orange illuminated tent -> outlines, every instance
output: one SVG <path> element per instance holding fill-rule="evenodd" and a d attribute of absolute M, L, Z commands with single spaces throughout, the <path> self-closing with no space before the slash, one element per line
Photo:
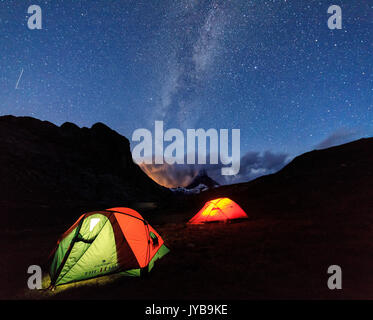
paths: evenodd
<path fill-rule="evenodd" d="M 188 223 L 192 224 L 196 224 L 214 222 L 228 222 L 232 220 L 239 219 L 247 219 L 248 217 L 242 208 L 235 202 L 228 198 L 219 198 L 207 202 L 204 206 Z"/>

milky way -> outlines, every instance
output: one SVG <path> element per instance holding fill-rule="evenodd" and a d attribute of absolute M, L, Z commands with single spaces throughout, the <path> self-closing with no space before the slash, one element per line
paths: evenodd
<path fill-rule="evenodd" d="M 1 1 L 0 6 L 0 114 L 28 115 L 59 124 L 68 121 L 87 127 L 100 120 L 129 138 L 135 129 L 143 127 L 152 130 L 155 120 L 163 120 L 168 128 L 214 128 L 241 129 L 241 155 L 259 154 L 261 164 L 268 154 L 287 155 L 288 159 L 309 150 L 372 135 L 373 113 L 373 4 L 369 1 L 340 1 L 333 3 L 324 0 L 222 1 L 163 0 L 157 1 L 91 1 L 32 1 L 43 10 L 43 30 L 29 30 L 27 26 L 27 3 L 23 1 Z M 327 8 L 333 4 L 339 4 L 343 13 L 343 29 L 329 30 Z M 255 167 L 244 168 L 250 177 L 256 172 L 268 173 L 272 168 L 259 168 Z M 21 80 L 15 89 L 20 70 L 24 70 Z"/>

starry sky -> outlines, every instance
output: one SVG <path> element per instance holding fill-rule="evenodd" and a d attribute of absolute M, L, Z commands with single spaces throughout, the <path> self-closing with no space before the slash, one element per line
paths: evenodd
<path fill-rule="evenodd" d="M 97 122 L 103 122 L 129 139 L 136 128 L 146 128 L 153 131 L 155 120 L 164 120 L 166 128 L 241 129 L 242 174 L 238 179 L 245 180 L 276 170 L 293 157 L 307 151 L 373 135 L 373 2 L 360 0 L 353 1 L 275 0 L 237 0 L 227 1 L 165 0 L 153 1 L 133 0 L 41 1 L 1 0 L 0 5 L 0 115 L 32 116 L 59 125 L 67 121 L 88 127 Z M 42 30 L 29 30 L 27 26 L 27 9 L 33 3 L 42 8 Z M 327 8 L 334 3 L 342 8 L 342 29 L 329 30 Z"/>

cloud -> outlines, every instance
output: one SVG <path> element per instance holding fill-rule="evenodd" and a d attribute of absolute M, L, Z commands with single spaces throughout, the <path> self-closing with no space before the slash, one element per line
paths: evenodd
<path fill-rule="evenodd" d="M 270 151 L 262 152 L 264 153 L 250 151 L 245 154 L 241 159 L 240 167 L 240 171 L 237 175 L 231 176 L 222 176 L 219 171 L 214 171 L 210 172 L 212 178 L 219 182 L 221 184 L 230 184 L 244 182 L 252 180 L 260 176 L 270 174 L 276 172 L 282 168 L 288 163 L 289 159 L 289 155 L 284 153 L 274 153 Z"/>
<path fill-rule="evenodd" d="M 198 174 L 198 167 L 191 165 L 172 165 L 165 163 L 163 164 L 140 164 L 140 168 L 152 179 L 159 184 L 166 187 L 171 188 L 182 186 L 184 187 L 190 184 L 195 176 Z"/>
<path fill-rule="evenodd" d="M 356 131 L 343 128 L 336 131 L 331 134 L 317 145 L 316 144 L 316 149 L 323 149 L 338 145 L 352 141 L 356 137 L 357 133 Z"/>
<path fill-rule="evenodd" d="M 205 170 L 210 177 L 222 185 L 227 184 L 231 184 L 249 181 L 261 176 L 273 173 L 279 170 L 287 164 L 289 160 L 289 155 L 282 153 L 274 153 L 267 151 L 263 153 L 257 152 L 247 152 L 241 159 L 240 171 L 237 175 L 231 176 L 225 176 L 221 175 L 221 169 L 224 165 L 220 164 L 214 165 L 209 164 L 203 165 L 190 165 L 186 164 L 182 165 L 175 164 L 175 165 L 164 164 L 160 165 L 149 164 L 145 165 L 145 164 L 140 165 L 143 171 L 156 182 L 166 187 L 172 188 L 181 186 L 185 187 L 191 183 L 193 179 L 201 170 Z"/>

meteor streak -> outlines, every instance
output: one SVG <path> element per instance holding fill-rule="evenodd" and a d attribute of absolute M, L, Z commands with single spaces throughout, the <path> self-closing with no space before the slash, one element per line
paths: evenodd
<path fill-rule="evenodd" d="M 22 70 L 17 82 L 15 87 L 16 91 L 18 89 L 18 85 L 21 78 L 23 74 L 23 70 L 24 71 L 22 67 Z"/>

